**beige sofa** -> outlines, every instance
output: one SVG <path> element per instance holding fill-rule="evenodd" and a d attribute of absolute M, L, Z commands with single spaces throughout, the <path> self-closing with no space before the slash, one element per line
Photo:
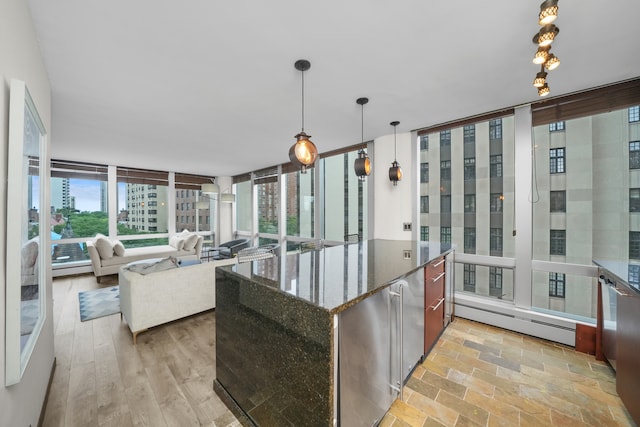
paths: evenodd
<path fill-rule="evenodd" d="M 130 271 L 124 266 L 120 268 L 119 277 L 120 306 L 122 315 L 127 322 L 132 333 L 134 346 L 138 334 L 152 327 L 215 308 L 215 267 L 223 265 L 230 265 L 236 263 L 237 258 L 228 259 L 191 265 L 145 274 Z"/>
<path fill-rule="evenodd" d="M 87 241 L 86 245 L 93 269 L 93 271 L 99 283 L 102 276 L 114 274 L 118 274 L 120 267 L 132 262 L 141 260 L 173 256 L 177 258 L 199 260 L 201 255 L 203 240 L 203 236 L 195 235 L 195 243 L 192 247 L 190 244 L 186 250 L 184 246 L 185 234 L 181 234 L 170 238 L 170 245 L 163 245 L 142 247 L 125 249 L 117 240 L 111 241 L 104 236 L 98 235 L 95 239 Z M 104 239 L 111 243 L 111 251 L 109 251 L 109 246 Z"/>

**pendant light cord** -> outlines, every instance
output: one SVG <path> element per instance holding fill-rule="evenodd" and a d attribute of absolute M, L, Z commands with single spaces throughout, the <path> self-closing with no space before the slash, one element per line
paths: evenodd
<path fill-rule="evenodd" d="M 394 161 L 397 161 L 397 150 L 396 131 L 396 127 L 394 124 Z"/>
<path fill-rule="evenodd" d="M 304 131 L 304 70 L 301 70 L 301 74 L 302 76 L 301 80 L 302 84 L 301 97 L 302 109 L 301 107 L 302 115 L 302 126 L 301 130 Z"/>
<path fill-rule="evenodd" d="M 364 139 L 364 125 L 363 120 L 364 122 L 364 116 L 363 112 L 364 108 L 364 104 L 361 104 L 361 141 L 363 146 L 363 150 L 365 148 Z"/>

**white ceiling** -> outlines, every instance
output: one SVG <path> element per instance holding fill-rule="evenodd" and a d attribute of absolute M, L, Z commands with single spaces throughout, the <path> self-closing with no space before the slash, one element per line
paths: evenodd
<path fill-rule="evenodd" d="M 312 68 L 305 73 L 305 129 L 322 153 L 361 142 L 360 108 L 355 99 L 365 96 L 371 100 L 364 108 L 364 138 L 368 140 L 394 132 L 388 122 L 399 119 L 398 133 L 538 100 L 532 81 L 538 69 L 530 60 L 536 49 L 531 40 L 538 27 L 539 1 L 504 0 L 480 1 L 375 0 L 325 1 L 289 0 L 255 1 L 177 0 L 28 0 L 52 89 L 52 157 L 62 159 L 227 176 L 289 161 L 288 151 L 301 127 L 301 73 L 293 67 L 297 59 L 309 59 Z M 560 0 L 557 26 L 561 29 L 552 49 L 562 64 L 547 77 L 553 96 L 640 76 L 639 24 L 640 0 Z"/>

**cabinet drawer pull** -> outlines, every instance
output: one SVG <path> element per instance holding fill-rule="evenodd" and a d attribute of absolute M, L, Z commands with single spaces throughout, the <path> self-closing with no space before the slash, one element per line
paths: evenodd
<path fill-rule="evenodd" d="M 445 274 L 444 272 L 440 273 L 439 275 L 432 279 L 433 282 L 436 282 L 442 278 Z"/>
<path fill-rule="evenodd" d="M 434 268 L 439 266 L 445 262 L 445 259 L 440 260 L 438 263 L 437 263 L 433 265 Z"/>
<path fill-rule="evenodd" d="M 437 310 L 438 307 L 443 303 L 445 299 L 443 298 L 441 298 L 436 306 L 432 307 L 432 308 L 433 311 Z"/>

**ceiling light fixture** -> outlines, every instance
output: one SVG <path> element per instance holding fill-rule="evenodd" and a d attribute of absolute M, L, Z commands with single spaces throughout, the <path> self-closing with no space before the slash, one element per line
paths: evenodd
<path fill-rule="evenodd" d="M 538 94 L 541 98 L 542 97 L 549 95 L 550 91 L 550 90 L 546 82 L 542 85 L 542 86 L 538 88 Z"/>
<path fill-rule="evenodd" d="M 368 98 L 364 97 L 356 99 L 356 103 L 361 106 L 361 136 L 362 148 L 359 150 L 358 155 L 354 163 L 354 170 L 360 181 L 365 181 L 367 176 L 370 175 L 371 169 L 371 163 L 369 158 L 365 150 L 366 147 L 364 141 L 364 115 L 363 111 L 364 109 L 364 105 L 368 103 Z"/>
<path fill-rule="evenodd" d="M 541 71 L 537 73 L 535 78 L 533 82 L 533 85 L 538 88 L 539 88 L 546 84 L 546 78 L 547 74 L 544 70 L 544 67 L 541 66 Z"/>
<path fill-rule="evenodd" d="M 313 166 L 318 154 L 315 144 L 309 139 L 311 135 L 307 135 L 304 131 L 304 72 L 310 68 L 310 61 L 302 59 L 297 61 L 296 61 L 294 65 L 297 70 L 301 71 L 302 80 L 302 121 L 301 132 L 294 136 L 298 141 L 289 149 L 289 157 L 292 163 L 301 168 L 301 173 L 306 173 L 306 168 Z"/>
<path fill-rule="evenodd" d="M 397 187 L 397 182 L 402 179 L 402 171 L 400 166 L 397 160 L 397 154 L 396 150 L 397 146 L 396 139 L 396 127 L 401 122 L 397 121 L 393 121 L 389 124 L 394 127 L 394 160 L 389 170 L 389 178 L 393 185 Z"/>
<path fill-rule="evenodd" d="M 533 39 L 534 43 L 538 44 L 538 46 L 543 47 L 551 45 L 555 38 L 559 32 L 559 28 L 553 24 L 549 24 L 542 27 L 539 32 L 534 35 Z"/>
<path fill-rule="evenodd" d="M 538 47 L 538 49 L 534 56 L 533 61 L 534 64 L 540 65 L 546 62 L 549 55 L 549 51 L 550 47 Z"/>
<path fill-rule="evenodd" d="M 550 24 L 556 20 L 558 11 L 558 0 L 546 0 L 540 5 L 539 22 L 538 20 L 539 25 L 545 25 Z"/>
<path fill-rule="evenodd" d="M 557 68 L 560 64 L 560 60 L 553 54 L 549 54 L 548 58 L 547 59 L 544 64 L 544 67 L 548 70 L 553 70 Z"/>
<path fill-rule="evenodd" d="M 532 41 L 538 48 L 533 58 L 533 63 L 541 66 L 541 70 L 536 75 L 533 81 L 533 85 L 538 89 L 538 95 L 542 97 L 550 94 L 550 89 L 547 82 L 545 69 L 550 71 L 555 69 L 560 65 L 560 61 L 555 55 L 550 52 L 552 42 L 554 41 L 559 32 L 559 28 L 552 23 L 557 19 L 558 11 L 558 0 L 545 0 L 540 6 L 540 11 L 538 19 L 538 24 L 542 26 L 536 34 L 534 34 Z"/>

